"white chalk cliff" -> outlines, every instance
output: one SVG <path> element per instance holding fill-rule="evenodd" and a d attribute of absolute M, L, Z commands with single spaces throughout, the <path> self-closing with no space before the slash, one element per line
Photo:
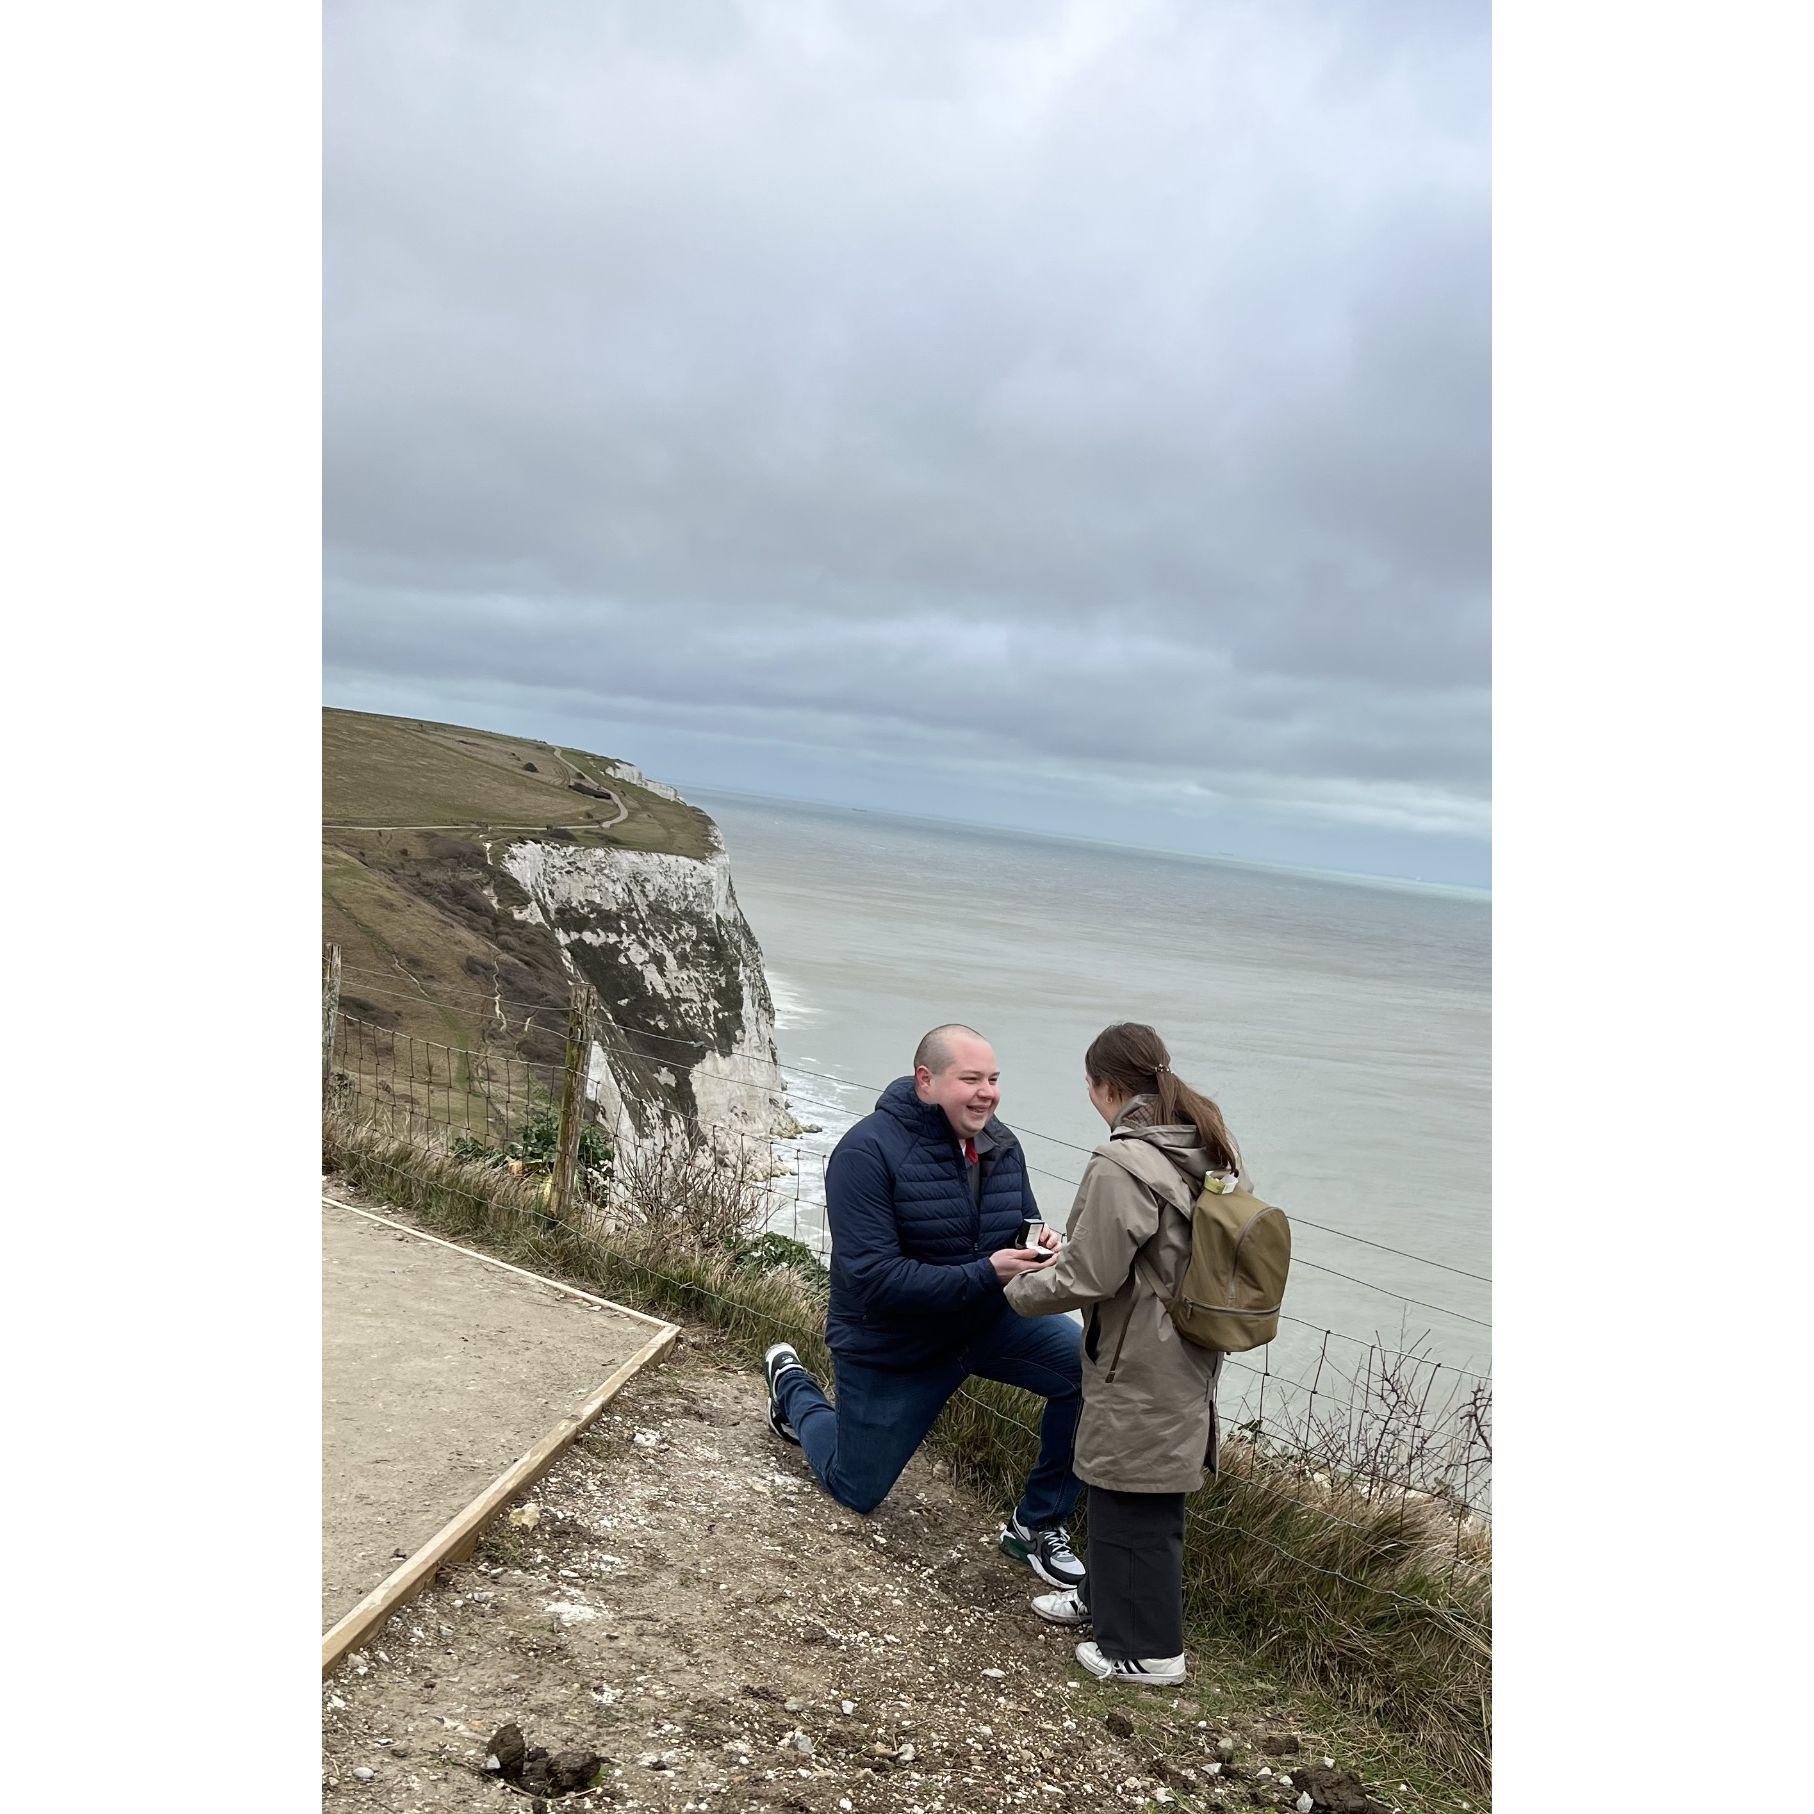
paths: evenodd
<path fill-rule="evenodd" d="M 528 897 L 514 915 L 551 931 L 571 972 L 594 985 L 604 1021 L 591 1053 L 588 1088 L 606 1128 L 622 1146 L 659 1138 L 663 1130 L 689 1119 L 729 1136 L 767 1137 L 793 1132 L 776 1050 L 772 1002 L 757 943 L 737 903 L 727 857 L 721 845 L 707 859 L 531 840 L 513 843 L 494 859 Z"/>

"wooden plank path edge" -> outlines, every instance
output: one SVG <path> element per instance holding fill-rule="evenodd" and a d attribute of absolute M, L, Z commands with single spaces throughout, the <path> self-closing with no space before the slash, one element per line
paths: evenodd
<path fill-rule="evenodd" d="M 324 1194 L 323 1201 L 404 1233 L 440 1245 L 652 1326 L 656 1332 L 576 1409 L 565 1416 L 424 1545 L 331 1627 L 322 1640 L 323 1678 L 429 1584 L 440 1567 L 462 1561 L 472 1553 L 486 1525 L 518 1494 L 541 1478 L 575 1439 L 594 1423 L 625 1383 L 666 1354 L 680 1334 L 680 1327 L 440 1239 Z"/>

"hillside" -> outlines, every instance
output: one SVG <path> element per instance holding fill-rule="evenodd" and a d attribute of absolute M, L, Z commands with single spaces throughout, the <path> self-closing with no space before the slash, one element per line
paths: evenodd
<path fill-rule="evenodd" d="M 323 718 L 323 939 L 341 946 L 344 1031 L 335 1064 L 348 1084 L 442 1123 L 494 1137 L 554 1088 L 547 1067 L 561 1064 L 572 983 L 582 976 L 596 988 L 606 1021 L 591 1060 L 590 1089 L 606 1128 L 621 1141 L 645 1138 L 667 1119 L 693 1117 L 762 1132 L 786 1120 L 773 1044 L 772 1009 L 756 943 L 737 908 L 721 843 L 709 817 L 615 758 L 458 726 L 328 709 Z"/>

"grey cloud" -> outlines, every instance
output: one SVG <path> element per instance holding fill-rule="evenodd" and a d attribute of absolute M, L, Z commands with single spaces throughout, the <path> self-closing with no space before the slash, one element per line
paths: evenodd
<path fill-rule="evenodd" d="M 578 694 L 818 750 L 829 767 L 865 736 L 912 758 L 955 749 L 1005 775 L 1158 776 L 1176 800 L 1242 797 L 1284 814 L 1484 836 L 1487 789 L 1488 335 L 1486 9 L 1465 5 L 690 5 L 467 9 L 366 3 L 328 13 L 327 491 L 329 683 L 539 690 L 570 713 Z"/>

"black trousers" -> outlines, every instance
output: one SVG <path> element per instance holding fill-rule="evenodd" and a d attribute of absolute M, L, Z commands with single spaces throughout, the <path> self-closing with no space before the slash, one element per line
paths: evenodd
<path fill-rule="evenodd" d="M 1185 1495 L 1118 1492 L 1090 1485 L 1088 1505 L 1087 1580 L 1079 1593 L 1091 1612 L 1095 1640 L 1104 1655 L 1113 1660 L 1174 1657 L 1183 1653 L 1183 1548 L 1185 1524 Z"/>

